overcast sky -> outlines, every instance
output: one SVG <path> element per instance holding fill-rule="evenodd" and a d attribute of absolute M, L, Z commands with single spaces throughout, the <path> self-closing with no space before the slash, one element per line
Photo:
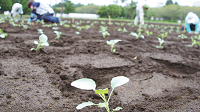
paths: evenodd
<path fill-rule="evenodd" d="M 71 2 L 75 4 L 80 3 L 86 5 L 90 3 L 94 3 L 96 5 L 105 5 L 114 4 L 114 2 L 113 2 L 114 0 L 71 0 Z M 200 1 L 198 0 L 172 0 L 173 2 L 177 1 L 179 5 L 186 6 L 193 6 L 193 2 L 196 1 Z M 156 7 L 158 2 L 161 2 L 165 4 L 167 0 L 147 0 L 147 4 L 151 7 Z M 41 1 L 44 2 L 45 2 L 49 4 L 50 5 L 52 5 L 56 3 L 56 1 L 58 2 L 57 3 L 61 2 L 61 0 L 43 0 Z M 123 5 L 121 2 L 121 0 L 119 0 L 120 2 L 119 1 L 118 5 L 122 5 L 123 6 L 127 3 L 130 3 L 131 1 L 131 0 L 127 0 Z M 40 2 L 41 0 L 34 0 Z M 138 0 L 133 0 L 134 1 L 140 1 Z"/>

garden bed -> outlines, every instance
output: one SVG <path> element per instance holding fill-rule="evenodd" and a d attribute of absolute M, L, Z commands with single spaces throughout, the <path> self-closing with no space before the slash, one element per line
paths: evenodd
<path fill-rule="evenodd" d="M 131 80 L 124 85 L 116 88 L 109 102 L 111 110 L 117 106 L 124 108 L 119 112 L 158 111 L 200 111 L 200 47 L 196 45 L 192 47 L 188 47 L 191 43 L 190 37 L 195 35 L 185 34 L 189 38 L 183 39 L 178 38 L 179 33 L 173 31 L 164 38 L 165 42 L 162 49 L 155 48 L 160 44 L 156 37 L 161 33 L 160 29 L 148 28 L 143 30 L 153 31 L 153 35 L 148 36 L 143 32 L 144 38 L 136 39 L 134 36 L 128 35 L 132 32 L 137 32 L 138 26 L 132 26 L 133 22 L 113 21 L 111 26 L 107 21 L 84 20 L 76 19 L 74 24 L 71 19 L 67 19 L 66 24 L 71 26 L 67 28 L 58 24 L 59 30 L 62 33 L 59 39 L 53 39 L 57 36 L 53 31 L 52 27 L 45 27 L 40 23 L 36 23 L 32 25 L 28 25 L 27 31 L 21 27 L 14 26 L 7 21 L 0 23 L 0 28 L 9 35 L 5 38 L 0 38 L 0 110 L 5 112 L 10 111 L 45 111 L 68 112 L 106 112 L 105 108 L 100 108 L 96 106 L 92 106 L 86 107 L 81 110 L 77 110 L 76 107 L 79 103 L 90 101 L 97 103 L 102 102 L 102 99 L 92 91 L 83 90 L 70 86 L 71 82 L 81 78 L 91 78 L 96 82 L 98 90 L 107 88 L 111 89 L 110 82 L 113 77 L 120 76 L 126 76 Z M 37 51 L 30 51 L 31 48 L 37 48 L 33 41 L 38 41 L 39 35 L 37 29 L 43 29 L 44 34 L 48 35 L 48 45 Z M 117 52 L 110 52 L 110 46 L 106 44 L 106 40 L 112 40 L 115 39 L 122 39 L 114 47 Z M 100 25 L 109 27 L 106 29 L 110 34 L 104 38 L 99 31 Z M 89 29 L 82 29 L 79 34 L 74 34 L 79 30 L 71 25 L 81 26 L 91 25 Z M 152 25 L 167 26 L 174 26 L 167 24 L 158 24 L 152 23 Z M 118 31 L 118 27 L 125 28 L 128 32 Z M 175 26 L 174 31 L 177 28 L 182 26 Z M 114 24 L 119 22 L 120 25 Z M 125 23 L 122 27 L 121 23 Z M 168 27 L 165 31 L 169 31 Z"/>

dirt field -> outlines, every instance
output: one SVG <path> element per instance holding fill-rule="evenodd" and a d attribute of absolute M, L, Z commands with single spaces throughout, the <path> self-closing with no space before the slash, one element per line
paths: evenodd
<path fill-rule="evenodd" d="M 137 39 L 129 34 L 137 31 L 138 27 L 132 27 L 133 22 L 127 22 L 113 21 L 113 25 L 108 25 L 108 21 L 103 21 L 107 24 L 102 24 L 102 21 L 98 21 L 88 29 L 82 29 L 79 35 L 74 33 L 78 31 L 70 22 L 70 18 L 66 24 L 71 26 L 67 28 L 58 24 L 58 31 L 62 32 L 60 39 L 53 39 L 57 36 L 53 31 L 52 27 L 43 27 L 40 23 L 32 25 L 28 25 L 28 29 L 24 31 L 23 27 L 13 26 L 7 21 L 4 23 L 0 23 L 0 28 L 9 35 L 5 38 L 0 38 L 0 108 L 1 112 L 29 112 L 33 111 L 56 112 L 106 112 L 105 108 L 100 108 L 96 106 L 92 106 L 86 107 L 81 110 L 77 110 L 76 106 L 83 102 L 91 101 L 95 103 L 103 102 L 101 98 L 92 91 L 83 90 L 70 86 L 71 82 L 81 78 L 92 78 L 96 83 L 98 89 L 111 88 L 110 83 L 111 79 L 116 76 L 126 76 L 131 80 L 124 85 L 116 88 L 109 102 L 111 110 L 119 106 L 124 109 L 119 112 L 138 112 L 142 111 L 149 112 L 156 112 L 160 111 L 165 112 L 200 112 L 200 47 L 196 45 L 193 47 L 188 47 L 191 43 L 190 37 L 195 35 L 185 34 L 189 37 L 183 40 L 177 37 L 181 33 L 176 33 L 176 25 L 173 32 L 164 38 L 165 41 L 163 50 L 155 47 L 160 44 L 156 37 L 160 34 L 160 29 L 148 28 L 144 30 L 153 31 L 153 35 L 147 36 L 143 31 L 142 34 L 146 37 Z M 34 41 L 39 41 L 39 35 L 37 29 L 43 29 L 44 33 L 48 36 L 48 45 L 37 51 L 30 51 L 31 48 L 36 48 Z M 115 44 L 116 53 L 110 52 L 110 46 L 106 44 L 106 40 L 112 40 L 114 39 L 121 39 L 122 41 Z M 81 26 L 93 24 L 94 20 L 77 20 L 76 18 L 74 25 Z M 100 25 L 104 26 L 108 26 L 109 35 L 104 38 L 99 31 Z M 125 27 L 128 32 L 124 32 L 118 31 L 119 26 L 123 29 Z M 117 25 L 114 23 L 125 23 L 125 26 Z M 165 24 L 153 24 L 161 26 Z M 168 27 L 165 31 L 169 31 Z"/>

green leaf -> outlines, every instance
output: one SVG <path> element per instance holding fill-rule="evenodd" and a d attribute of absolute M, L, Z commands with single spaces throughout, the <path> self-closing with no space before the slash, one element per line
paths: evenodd
<path fill-rule="evenodd" d="M 94 90 L 95 91 L 96 86 L 95 82 L 91 79 L 85 78 L 81 78 L 83 79 L 79 79 L 77 80 L 72 82 L 71 85 L 72 86 L 73 86 L 80 89 L 89 90 Z"/>
<path fill-rule="evenodd" d="M 84 102 L 80 104 L 75 108 L 77 109 L 81 109 L 87 106 L 90 106 L 94 104 L 93 102 L 87 101 L 89 102 Z"/>
<path fill-rule="evenodd" d="M 101 107 L 106 107 L 106 103 L 99 103 L 98 106 Z"/>
<path fill-rule="evenodd" d="M 115 107 L 117 108 L 113 109 L 113 111 L 118 111 L 124 108 L 120 107 Z"/>
<path fill-rule="evenodd" d="M 43 34 L 39 36 L 39 37 L 40 42 L 44 43 L 42 42 L 47 42 L 48 41 L 48 37 L 44 34 Z"/>
<path fill-rule="evenodd" d="M 111 86 L 114 90 L 114 88 L 122 85 L 128 82 L 129 80 L 130 79 L 124 76 L 118 76 L 113 78 L 112 78 L 111 82 Z"/>
<path fill-rule="evenodd" d="M 108 88 L 105 89 L 101 90 L 103 89 L 95 90 L 96 95 L 97 94 L 107 94 L 108 92 Z"/>

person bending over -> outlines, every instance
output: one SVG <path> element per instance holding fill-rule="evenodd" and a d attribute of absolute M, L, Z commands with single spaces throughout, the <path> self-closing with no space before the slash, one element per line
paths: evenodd
<path fill-rule="evenodd" d="M 13 15 L 21 14 L 20 15 L 21 18 L 23 14 L 23 9 L 21 4 L 19 3 L 14 3 L 12 7 L 11 13 L 11 17 L 13 17 Z"/>
<path fill-rule="evenodd" d="M 32 9 L 31 16 L 29 20 L 30 21 L 36 21 L 37 19 L 42 20 L 44 20 L 46 22 L 59 23 L 60 21 L 60 19 L 56 17 L 52 16 L 54 15 L 54 10 L 47 4 L 40 2 L 29 1 L 27 2 L 28 8 L 31 8 Z M 36 16 L 37 14 L 37 18 L 33 18 Z"/>

